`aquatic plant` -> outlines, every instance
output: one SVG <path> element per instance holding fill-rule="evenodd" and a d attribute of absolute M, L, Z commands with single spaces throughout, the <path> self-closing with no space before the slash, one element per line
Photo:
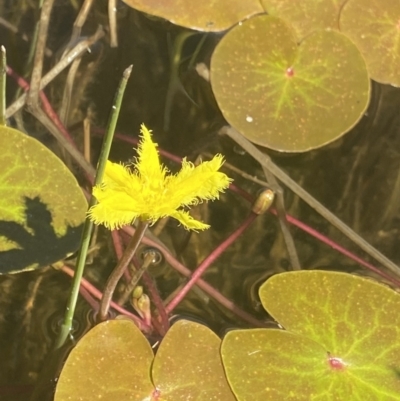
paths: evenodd
<path fill-rule="evenodd" d="M 186 206 L 195 205 L 204 200 L 217 199 L 220 192 L 227 188 L 231 180 L 223 173 L 218 171 L 223 163 L 223 156 L 217 155 L 210 161 L 201 162 L 197 167 L 183 158 L 181 170 L 176 175 L 169 174 L 167 169 L 160 164 L 159 157 L 155 144 L 152 140 L 150 131 L 142 124 L 141 131 L 142 136 L 138 149 L 138 157 L 132 167 L 134 171 L 131 171 L 131 166 L 126 166 L 108 161 L 106 165 L 104 178 L 102 183 L 93 189 L 93 193 L 98 203 L 90 208 L 88 213 L 91 220 L 96 224 L 102 224 L 111 229 L 119 228 L 124 225 L 133 223 L 137 217 L 152 224 L 163 217 L 172 217 L 179 221 L 185 228 L 195 230 L 203 230 L 211 227 L 194 219 L 185 211 L 178 209 Z"/>

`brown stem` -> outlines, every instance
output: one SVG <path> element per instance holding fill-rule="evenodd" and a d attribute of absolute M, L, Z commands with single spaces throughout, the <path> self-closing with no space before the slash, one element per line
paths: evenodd
<path fill-rule="evenodd" d="M 36 46 L 33 69 L 31 76 L 30 89 L 27 95 L 27 104 L 29 108 L 39 102 L 38 101 L 40 88 L 40 82 L 42 77 L 43 63 L 43 59 L 45 51 L 51 12 L 54 4 L 54 0 L 45 0 L 42 6 Z"/>
<path fill-rule="evenodd" d="M 108 312 L 110 307 L 111 300 L 117 284 L 131 260 L 135 253 L 141 241 L 148 226 L 149 222 L 145 221 L 139 220 L 136 230 L 122 256 L 117 265 L 112 272 L 107 281 L 100 304 L 99 317 L 99 321 L 103 321 L 107 319 Z"/>
<path fill-rule="evenodd" d="M 271 160 L 269 156 L 262 152 L 237 131 L 233 127 L 225 126 L 220 130 L 219 134 L 226 134 L 245 150 L 263 166 L 265 167 L 298 196 L 311 207 L 315 210 L 335 227 L 361 248 L 365 252 L 395 274 L 398 278 L 400 274 L 400 267 L 390 260 L 366 241 L 349 227 L 335 215 L 326 208 L 293 180 Z"/>

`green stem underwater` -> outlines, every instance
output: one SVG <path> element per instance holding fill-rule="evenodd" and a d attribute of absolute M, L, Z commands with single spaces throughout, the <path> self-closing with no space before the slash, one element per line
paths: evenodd
<path fill-rule="evenodd" d="M 86 218 L 83 229 L 81 244 L 77 257 L 75 273 L 68 301 L 63 323 L 55 345 L 55 349 L 62 347 L 69 335 L 72 327 L 72 323 L 78 297 L 79 289 L 85 266 L 87 253 L 89 246 L 93 225 L 92 221 L 87 217 Z M 115 97 L 107 128 L 107 132 L 104 138 L 97 168 L 95 180 L 95 185 L 100 185 L 103 180 L 104 172 L 115 130 L 116 124 L 127 82 L 131 73 L 132 65 L 125 70 Z M 97 203 L 97 201 L 92 194 L 89 204 L 89 209 Z"/>
<path fill-rule="evenodd" d="M 100 304 L 99 315 L 98 320 L 102 321 L 106 320 L 110 306 L 113 294 L 118 283 L 128 265 L 135 254 L 138 247 L 142 239 L 149 224 L 148 221 L 139 220 L 136 230 L 122 256 L 117 265 L 112 272 L 107 281 Z"/>
<path fill-rule="evenodd" d="M 5 109 L 6 107 L 6 68 L 7 70 L 6 61 L 6 51 L 3 45 L 0 48 L 0 125 L 6 125 Z"/>

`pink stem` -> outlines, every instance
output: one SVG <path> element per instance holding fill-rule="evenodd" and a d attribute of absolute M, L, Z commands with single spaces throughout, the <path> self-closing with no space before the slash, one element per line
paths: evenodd
<path fill-rule="evenodd" d="M 400 281 L 393 277 L 371 264 L 365 261 L 359 257 L 338 244 L 329 238 L 320 233 L 319 232 L 290 215 L 286 215 L 288 222 L 295 226 L 329 246 L 351 259 L 363 266 L 372 271 L 391 282 L 400 288 Z M 273 208 L 270 212 L 276 215 L 276 212 Z"/>
<path fill-rule="evenodd" d="M 258 216 L 256 213 L 251 213 L 242 224 L 225 240 L 216 248 L 212 251 L 210 255 L 205 258 L 195 270 L 189 280 L 166 307 L 166 312 L 171 313 L 176 306 L 180 303 L 185 296 L 196 283 L 202 275 L 223 252 L 245 231 Z"/>
<path fill-rule="evenodd" d="M 396 286 L 400 287 L 400 281 L 381 270 L 375 266 L 365 261 L 350 251 L 341 246 L 334 241 L 320 233 L 314 229 L 290 215 L 286 214 L 287 221 L 291 224 L 299 228 L 303 231 L 336 250 L 361 265 L 372 271 L 391 282 Z M 242 189 L 238 187 L 231 183 L 229 189 L 237 193 L 250 202 L 254 202 L 254 198 L 248 193 Z M 276 211 L 273 207 L 268 211 L 275 215 L 277 215 Z"/>
<path fill-rule="evenodd" d="M 160 335 L 164 336 L 168 330 L 170 326 L 167 311 L 166 313 L 165 307 L 161 298 L 154 284 L 153 280 L 147 271 L 143 274 L 142 278 L 151 300 L 154 305 L 158 311 L 160 320 L 160 324 L 156 323 Z M 157 316 L 154 316 L 152 320 L 158 322 Z"/>
<path fill-rule="evenodd" d="M 112 308 L 125 315 L 129 317 L 134 321 L 141 331 L 148 333 L 152 332 L 152 328 L 144 323 L 140 318 L 133 314 L 116 303 L 112 301 L 111 304 Z M 100 291 L 84 278 L 82 278 L 81 285 L 92 295 L 99 300 L 102 298 L 102 292 Z M 64 265 L 61 269 L 62 271 L 71 277 L 73 277 L 74 273 L 73 269 L 69 268 L 68 266 Z"/>
<path fill-rule="evenodd" d="M 257 319 L 255 317 L 239 308 L 236 304 L 224 296 L 213 287 L 200 278 L 195 284 L 227 309 L 245 321 L 256 327 L 267 327 L 268 324 Z M 188 268 L 181 263 L 170 253 L 168 249 L 147 237 L 144 237 L 142 242 L 159 250 L 163 255 L 167 263 L 168 263 L 176 270 L 186 277 L 191 277 L 192 273 Z M 128 235 L 133 235 L 134 231 L 133 227 L 126 226 L 122 228 Z"/>
<path fill-rule="evenodd" d="M 85 287 L 81 285 L 79 289 L 80 294 L 91 307 L 95 312 L 98 312 L 99 307 L 99 303 L 95 300 L 91 294 Z"/>

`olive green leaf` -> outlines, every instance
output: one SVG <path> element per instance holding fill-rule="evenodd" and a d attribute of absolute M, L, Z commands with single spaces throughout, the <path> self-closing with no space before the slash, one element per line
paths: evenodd
<path fill-rule="evenodd" d="M 293 27 L 296 32 L 297 39 L 300 40 L 315 30 L 324 29 L 332 29 L 339 30 L 339 15 L 341 7 L 346 0 L 304 0 L 300 1 L 286 0 L 261 0 L 262 5 L 269 15 L 279 17 L 283 19 Z"/>
<path fill-rule="evenodd" d="M 400 2 L 391 0 L 349 0 L 344 6 L 340 16 L 340 30 L 351 38 L 360 50 L 365 58 L 370 77 L 378 82 L 389 84 L 396 86 L 400 86 L 400 74 L 399 70 L 400 60 Z"/>
<path fill-rule="evenodd" d="M 200 31 L 222 31 L 227 29 L 239 22 L 253 15 L 264 12 L 258 0 L 204 0 L 204 1 L 190 0 L 122 0 L 129 6 L 145 13 L 166 19 L 175 24 L 188 28 Z"/>
<path fill-rule="evenodd" d="M 174 324 L 163 340 L 154 360 L 152 375 L 154 383 L 160 393 L 162 401 L 189 400 L 194 399 L 198 401 L 218 400 L 223 401 L 236 401 L 226 379 L 219 353 L 221 341 L 212 331 L 205 326 L 185 320 L 181 320 Z"/>
<path fill-rule="evenodd" d="M 55 396 L 55 401 L 77 400 L 86 401 L 100 400 L 107 401 L 150 400 L 149 395 L 153 393 L 154 388 L 150 376 L 150 369 L 153 358 L 153 352 L 147 340 L 133 322 L 121 319 L 104 322 L 94 327 L 82 338 L 71 352 L 64 366 L 57 384 Z"/>
<path fill-rule="evenodd" d="M 100 399 L 104 401 L 126 401 L 130 400 L 165 401 L 186 400 L 207 401 L 211 400 L 228 401 L 236 401 L 226 379 L 219 352 L 221 341 L 210 329 L 197 323 L 183 320 L 176 322 L 167 333 L 162 341 L 155 358 L 148 341 L 132 321 L 121 319 L 101 323 L 92 329 L 80 340 L 67 359 L 57 385 L 55 401 L 65 401 L 73 399 L 84 401 L 91 401 Z"/>
<path fill-rule="evenodd" d="M 279 151 L 294 152 L 305 151 L 320 147 L 337 139 L 354 126 L 364 113 L 369 101 L 370 83 L 364 60 L 357 48 L 348 38 L 339 32 L 329 31 L 317 31 L 309 35 L 298 45 L 293 31 L 280 19 L 271 16 L 261 15 L 252 18 L 235 27 L 224 36 L 215 49 L 211 62 L 211 80 L 212 88 L 221 111 L 228 122 L 250 140 L 256 143 Z"/>

